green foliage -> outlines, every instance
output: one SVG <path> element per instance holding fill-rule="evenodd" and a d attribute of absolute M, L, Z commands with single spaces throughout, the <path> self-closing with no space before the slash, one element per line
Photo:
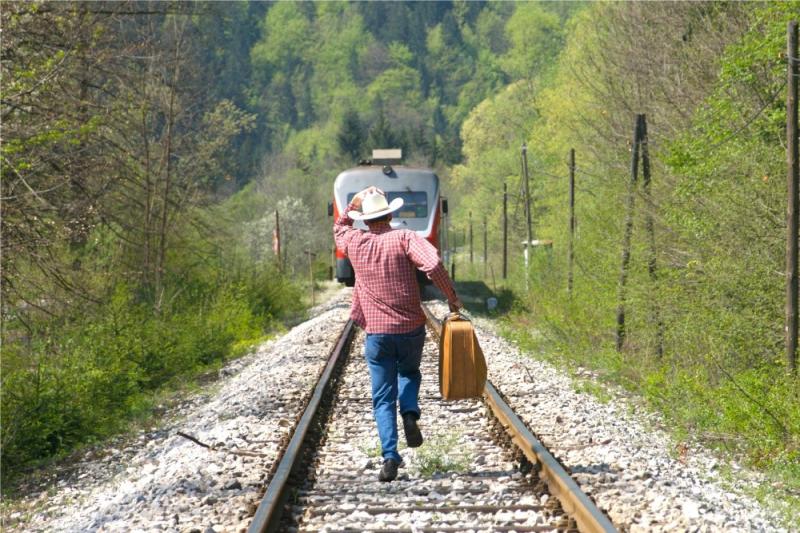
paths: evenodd
<path fill-rule="evenodd" d="M 202 121 L 202 133 L 195 157 L 181 167 L 181 171 L 186 174 L 193 174 L 201 176 L 202 181 L 213 183 L 217 189 L 224 181 L 229 181 L 234 177 L 227 173 L 236 167 L 236 162 L 230 151 L 231 140 L 252 130 L 255 123 L 255 115 L 247 113 L 228 100 L 224 99 L 218 102 L 215 107 L 204 115 Z"/>
<path fill-rule="evenodd" d="M 251 55 L 253 66 L 259 71 L 265 71 L 282 67 L 291 68 L 301 60 L 312 43 L 311 25 L 303 5 L 296 3 L 279 3 L 271 7 L 266 16 L 263 28 L 263 39 L 252 48 Z"/>
<path fill-rule="evenodd" d="M 503 68 L 512 79 L 532 79 L 541 73 L 543 69 L 553 62 L 562 45 L 563 39 L 562 25 L 558 16 L 545 10 L 539 3 L 520 3 L 513 15 L 506 24 L 506 36 L 510 43 L 509 51 L 501 58 L 501 64 Z"/>
<path fill-rule="evenodd" d="M 129 16 L 121 25 L 68 3 L 41 13 L 38 4 L 10 4 L 2 13 L 9 69 L 3 79 L 3 296 L 2 418 L 3 473 L 116 431 L 127 417 L 142 413 L 149 395 L 223 362 L 301 311 L 309 272 L 307 251 L 318 254 L 310 273 L 315 282 L 327 278 L 331 220 L 324 214 L 335 174 L 376 148 L 402 147 L 408 163 L 450 165 L 439 173 L 451 207 L 450 232 L 460 276 L 482 277 L 484 264 L 467 262 L 466 236 L 472 211 L 477 254 L 485 214 L 490 243 L 487 277 L 495 287 L 500 279 L 502 191 L 509 186 L 510 279 L 503 291 L 511 311 L 505 325 L 510 335 L 556 361 L 596 369 L 603 377 L 632 389 L 674 421 L 680 432 L 747 455 L 752 463 L 776 471 L 798 461 L 798 381 L 786 375 L 782 352 L 783 238 L 784 33 L 787 19 L 796 15 L 796 3 L 459 3 L 423 2 L 180 4 L 187 17 L 167 17 L 155 24 Z M 627 342 L 622 354 L 613 349 L 624 207 L 628 189 L 633 112 L 648 114 L 653 184 L 649 199 L 636 189 L 632 259 L 626 290 Z M 577 222 L 573 290 L 567 294 L 567 156 L 570 147 L 577 151 Z M 526 238 L 519 148 L 528 144 L 534 237 L 554 242 L 533 250 L 525 270 L 519 243 Z M 459 467 L 441 451 L 453 444 L 447 439 L 422 456 L 427 472 Z M 271 244 L 277 210 L 281 221 L 282 262 L 278 265 Z M 656 277 L 646 268 L 655 241 Z M 790 468 L 781 482 L 793 487 L 797 478 Z"/>
<path fill-rule="evenodd" d="M 299 292 L 273 271 L 265 269 L 234 283 L 203 290 L 201 297 L 183 297 L 175 312 L 154 315 L 148 307 L 137 303 L 135 295 L 123 284 L 118 286 L 108 303 L 90 316 L 48 329 L 37 336 L 47 341 L 4 342 L 2 395 L 3 407 L 3 467 L 6 474 L 29 461 L 68 451 L 76 445 L 107 435 L 124 427 L 126 418 L 135 412 L 140 397 L 176 380 L 182 380 L 225 361 L 237 341 L 255 339 L 278 325 L 278 321 L 299 310 Z"/>
<path fill-rule="evenodd" d="M 561 29 L 562 14 L 532 3 L 518 6 L 506 24 L 507 47 L 498 62 L 511 78 L 521 78 L 475 106 L 461 128 L 465 162 L 452 168 L 451 231 L 458 236 L 467 226 L 468 212 L 489 214 L 490 261 L 499 268 L 502 183 L 509 184 L 510 250 L 510 283 L 518 299 L 506 322 L 506 332 L 537 353 L 565 365 L 594 368 L 601 377 L 635 392 L 674 425 L 678 438 L 695 438 L 745 458 L 753 465 L 776 474 L 797 457 L 800 435 L 798 378 L 787 374 L 783 346 L 785 206 L 785 37 L 787 21 L 797 15 L 796 3 L 730 4 L 593 3 L 576 9 Z M 642 189 L 642 174 L 634 192 L 633 240 L 625 294 L 626 342 L 622 353 L 614 349 L 625 203 L 628 193 L 634 113 L 647 113 L 652 182 L 649 198 Z M 534 239 L 553 239 L 553 246 L 533 249 L 528 270 L 524 270 L 519 244 L 525 234 L 520 172 L 520 144 L 527 142 L 532 194 Z M 568 249 L 567 155 L 571 147 L 577 151 L 574 281 L 571 294 L 567 292 Z M 465 247 L 461 246 L 457 264 L 462 275 L 477 272 L 462 266 Z M 796 475 L 781 479 L 788 492 L 799 484 Z M 647 268 L 655 246 L 655 277 Z"/>
<path fill-rule="evenodd" d="M 323 131 L 340 130 L 345 114 L 357 110 L 365 130 L 372 130 L 383 119 L 391 125 L 397 143 L 420 159 L 456 161 L 460 158 L 457 131 L 470 108 L 503 83 L 505 77 L 496 59 L 496 50 L 506 50 L 493 40 L 502 29 L 511 9 L 507 6 L 385 3 L 321 3 L 272 5 L 263 20 L 261 37 L 251 50 L 252 81 L 248 90 L 250 105 L 265 117 L 255 133 L 273 153 L 284 150 L 288 139 L 304 130 Z M 436 146 L 431 141 L 437 136 L 445 140 Z M 339 153 L 352 155 L 352 148 Z M 367 151 L 380 146 L 366 146 Z"/>
<path fill-rule="evenodd" d="M 395 147 L 399 146 L 402 148 L 403 141 L 395 130 L 391 126 L 382 112 L 371 129 L 370 129 L 367 140 L 368 144 L 375 147 Z"/>
<path fill-rule="evenodd" d="M 362 123 L 357 112 L 353 110 L 349 110 L 345 114 L 341 128 L 337 136 L 337 140 L 340 152 L 344 155 L 352 158 L 353 163 L 357 162 L 363 153 L 366 134 Z"/>
<path fill-rule="evenodd" d="M 155 310 L 140 288 L 117 276 L 101 304 L 64 311 L 59 320 L 43 317 L 22 322 L 20 316 L 7 312 L 4 317 L 2 372 L 2 456 L 4 476 L 10 476 L 28 463 L 65 453 L 77 446 L 122 430 L 131 416 L 140 416 L 148 397 L 223 363 L 229 357 L 242 354 L 246 347 L 302 312 L 301 288 L 276 270 L 275 266 L 248 253 L 245 240 L 232 238 L 229 232 L 238 225 L 232 215 L 247 216 L 246 202 L 238 198 L 208 214 L 198 213 L 200 225 L 204 215 L 216 220 L 214 232 L 197 231 L 197 226 L 188 225 L 177 232 L 176 255 L 169 260 L 175 270 L 166 283 L 160 310 Z M 86 267 L 98 266 L 97 277 L 102 279 L 114 261 L 112 235 L 102 226 L 95 231 L 83 259 Z"/>

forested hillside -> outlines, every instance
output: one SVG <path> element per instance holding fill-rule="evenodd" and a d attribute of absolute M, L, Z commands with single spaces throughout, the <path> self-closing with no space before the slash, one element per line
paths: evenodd
<path fill-rule="evenodd" d="M 238 354 L 304 311 L 309 251 L 318 254 L 314 268 L 319 280 L 327 276 L 332 239 L 325 209 L 335 175 L 379 147 L 402 147 L 407 163 L 436 167 L 450 201 L 452 242 L 463 242 L 471 211 L 475 225 L 488 221 L 490 261 L 486 282 L 511 294 L 512 310 L 503 321 L 509 334 L 570 366 L 586 366 L 638 393 L 676 424 L 678 432 L 739 453 L 797 485 L 800 447 L 800 387 L 783 354 L 785 203 L 786 23 L 799 12 L 798 3 L 354 2 L 6 2 L 2 4 L 2 454 L 4 475 L 122 429 L 132 417 L 149 418 L 158 394 Z M 650 185 L 629 187 L 635 115 L 646 114 Z M 532 252 L 528 271 L 523 268 L 521 241 L 526 239 L 520 148 L 527 144 L 534 238 L 554 242 Z M 572 269 L 569 260 L 568 153 L 576 156 L 576 228 Z M 503 184 L 510 190 L 510 279 L 501 280 Z M 464 249 L 454 255 L 460 275 L 483 278 L 481 264 L 470 265 Z M 280 265 L 271 248 L 277 210 L 283 247 Z M 622 251 L 630 227 L 630 261 L 621 292 Z M 625 312 L 625 334 L 616 350 L 620 303 Z"/>
<path fill-rule="evenodd" d="M 499 272 L 503 183 L 509 184 L 512 230 L 512 273 L 518 306 L 508 324 L 510 334 L 568 364 L 596 369 L 606 378 L 636 391 L 677 425 L 678 433 L 728 450 L 745 451 L 753 463 L 773 469 L 779 486 L 797 484 L 800 447 L 800 387 L 784 352 L 786 209 L 786 23 L 800 14 L 799 4 L 595 3 L 576 13 L 563 28 L 564 46 L 557 58 L 534 75 L 506 86 L 472 110 L 462 129 L 463 162 L 453 167 L 450 185 L 460 228 L 467 228 L 467 212 L 489 214 L 495 272 Z M 533 249 L 526 292 L 519 243 L 527 238 L 521 194 L 521 143 L 527 143 L 534 239 L 553 240 L 552 248 Z M 650 185 L 646 184 L 640 161 L 638 181 L 631 185 L 635 114 L 646 114 Z M 575 227 L 573 264 L 570 269 L 569 150 L 575 149 Z M 627 234 L 630 241 L 626 278 L 620 279 Z M 624 337 L 617 335 L 619 311 L 624 310 Z"/>
<path fill-rule="evenodd" d="M 2 442 L 4 475 L 31 461 L 57 455 L 122 428 L 130 416 L 148 417 L 157 393 L 236 354 L 302 310 L 307 251 L 316 252 L 319 273 L 326 276 L 330 241 L 325 207 L 334 175 L 378 147 L 402 146 L 408 161 L 443 167 L 461 160 L 461 123 L 478 103 L 555 54 L 562 41 L 559 27 L 576 5 L 524 6 L 538 33 L 526 34 L 513 4 L 448 3 L 74 2 L 3 3 L 2 284 L 3 343 Z M 276 210 L 281 218 L 282 262 L 278 264 L 271 248 Z M 533 62 L 525 58 L 531 43 L 547 53 Z"/>

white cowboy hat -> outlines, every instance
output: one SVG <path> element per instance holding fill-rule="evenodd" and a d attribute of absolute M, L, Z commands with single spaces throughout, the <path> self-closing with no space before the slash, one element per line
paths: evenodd
<path fill-rule="evenodd" d="M 349 211 L 348 216 L 354 220 L 370 220 L 381 217 L 392 212 L 396 211 L 401 208 L 404 202 L 402 198 L 396 198 L 389 204 L 384 194 L 377 193 L 368 194 L 364 197 L 361 206 L 361 211 Z"/>

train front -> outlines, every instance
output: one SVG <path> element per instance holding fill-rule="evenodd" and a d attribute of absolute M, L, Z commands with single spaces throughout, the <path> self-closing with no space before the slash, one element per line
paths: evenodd
<path fill-rule="evenodd" d="M 389 202 L 397 198 L 403 198 L 403 207 L 393 214 L 392 228 L 412 230 L 433 244 L 438 249 L 438 233 L 440 220 L 439 197 L 439 180 L 436 174 L 429 169 L 384 165 L 365 165 L 343 171 L 337 177 L 334 184 L 333 216 L 338 217 L 345 209 L 355 194 L 370 186 L 375 186 L 384 191 Z M 352 287 L 355 279 L 351 263 L 337 247 L 336 252 L 336 280 Z M 356 221 L 353 226 L 366 231 L 367 227 L 362 221 Z"/>

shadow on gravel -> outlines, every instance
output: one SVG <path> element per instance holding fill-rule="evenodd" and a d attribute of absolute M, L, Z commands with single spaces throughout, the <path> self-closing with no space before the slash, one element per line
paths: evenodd
<path fill-rule="evenodd" d="M 577 474 L 582 473 L 589 474 L 612 473 L 619 473 L 612 470 L 609 464 L 605 463 L 599 463 L 601 464 L 583 465 L 578 465 L 572 466 L 569 470 L 571 474 Z"/>

